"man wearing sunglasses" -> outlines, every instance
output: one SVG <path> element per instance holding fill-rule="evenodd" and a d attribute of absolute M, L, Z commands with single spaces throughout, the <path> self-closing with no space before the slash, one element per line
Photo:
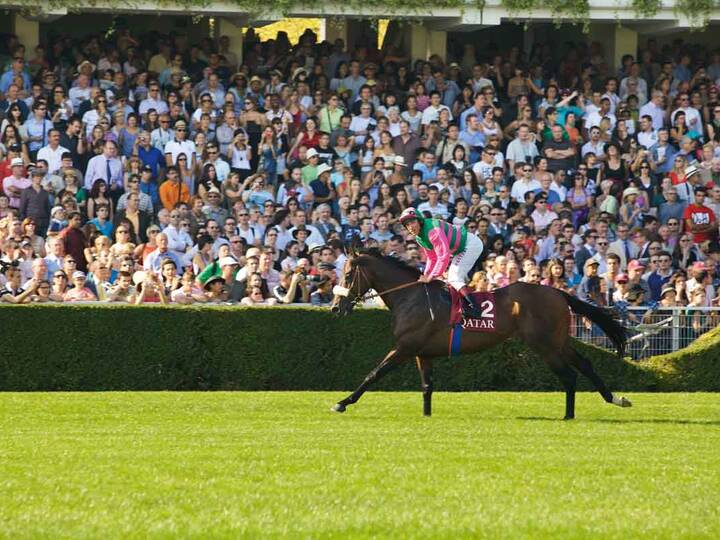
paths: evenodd
<path fill-rule="evenodd" d="M 189 169 L 193 170 L 195 168 L 196 152 L 195 144 L 191 140 L 187 140 L 187 124 L 183 120 L 176 122 L 174 130 L 175 134 L 175 138 L 167 143 L 164 150 L 167 167 L 177 164 L 177 159 L 180 154 L 184 154 L 189 160 L 187 165 Z"/>

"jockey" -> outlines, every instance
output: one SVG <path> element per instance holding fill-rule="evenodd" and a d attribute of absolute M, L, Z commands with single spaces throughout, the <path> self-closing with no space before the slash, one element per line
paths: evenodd
<path fill-rule="evenodd" d="M 423 249 L 427 258 L 425 270 L 418 280 L 426 283 L 448 271 L 448 283 L 463 296 L 468 305 L 470 313 L 473 317 L 479 317 L 480 311 L 472 297 L 472 290 L 466 285 L 468 272 L 472 269 L 484 249 L 483 242 L 476 236 L 468 233 L 464 227 L 455 226 L 442 220 L 426 218 L 411 207 L 404 210 L 399 219 L 400 223 L 415 236 L 418 243 Z"/>

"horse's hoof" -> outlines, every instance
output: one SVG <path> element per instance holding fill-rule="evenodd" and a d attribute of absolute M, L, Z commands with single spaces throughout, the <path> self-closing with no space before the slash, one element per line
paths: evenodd
<path fill-rule="evenodd" d="M 632 407 L 632 405 L 631 401 L 624 397 L 616 398 L 618 397 L 613 396 L 613 398 L 612 403 L 617 406 L 624 408 Z"/>
<path fill-rule="evenodd" d="M 346 408 L 346 406 L 345 405 L 341 403 L 336 403 L 331 409 L 331 411 L 341 413 L 345 412 Z"/>

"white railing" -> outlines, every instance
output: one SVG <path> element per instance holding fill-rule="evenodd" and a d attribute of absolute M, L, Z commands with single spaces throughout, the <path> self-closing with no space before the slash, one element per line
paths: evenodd
<path fill-rule="evenodd" d="M 628 331 L 629 336 L 627 354 L 635 360 L 639 360 L 652 356 L 676 351 L 687 346 L 701 335 L 717 326 L 720 321 L 720 307 L 677 307 L 675 308 L 661 308 L 653 310 L 646 308 L 630 308 L 622 312 L 622 320 Z M 583 342 L 590 343 L 614 351 L 612 343 L 597 326 L 590 324 L 584 317 L 572 317 L 571 334 Z"/>

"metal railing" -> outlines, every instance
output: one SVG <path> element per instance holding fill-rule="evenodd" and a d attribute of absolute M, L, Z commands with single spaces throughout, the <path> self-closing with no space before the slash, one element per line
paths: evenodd
<path fill-rule="evenodd" d="M 720 322 L 720 307 L 682 307 L 653 309 L 632 307 L 623 312 L 621 317 L 629 335 L 627 354 L 635 360 L 641 360 L 648 357 L 680 350 L 708 331 L 716 327 Z M 571 326 L 571 334 L 583 342 L 590 343 L 614 351 L 614 346 L 599 328 L 582 317 L 573 316 Z"/>

